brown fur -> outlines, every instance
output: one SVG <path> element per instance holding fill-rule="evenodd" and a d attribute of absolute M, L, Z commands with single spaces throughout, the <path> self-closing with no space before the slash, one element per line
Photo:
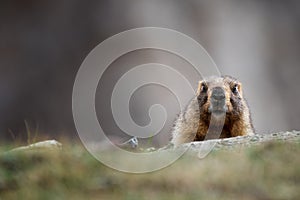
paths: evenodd
<path fill-rule="evenodd" d="M 190 102 L 185 111 L 181 113 L 175 123 L 172 135 L 173 137 L 171 142 L 175 145 L 193 141 L 201 141 L 205 139 L 214 139 L 220 135 L 220 138 L 225 138 L 246 135 L 254 132 L 249 109 L 246 101 L 243 96 L 242 85 L 237 79 L 229 76 L 224 76 L 222 77 L 211 77 L 205 80 L 199 82 L 198 88 L 195 97 Z M 225 103 L 224 108 L 226 112 L 224 110 L 223 119 L 226 121 L 219 120 L 210 110 L 211 106 L 212 92 L 216 87 L 221 88 L 225 95 Z M 211 132 L 208 136 L 207 134 L 209 127 Z M 221 135 L 217 130 L 222 130 Z M 213 121 L 215 123 L 209 123 Z"/>

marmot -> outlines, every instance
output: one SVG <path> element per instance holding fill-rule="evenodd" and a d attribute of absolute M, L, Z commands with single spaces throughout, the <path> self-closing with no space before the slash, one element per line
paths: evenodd
<path fill-rule="evenodd" d="M 238 80 L 230 76 L 223 76 L 221 77 L 211 77 L 199 82 L 198 89 L 195 97 L 190 102 L 186 108 L 185 111 L 180 113 L 179 116 L 175 122 L 172 133 L 172 138 L 171 143 L 176 146 L 180 144 L 195 141 L 201 141 L 205 139 L 224 138 L 247 135 L 253 134 L 254 130 L 248 106 L 246 101 L 243 96 L 242 85 Z M 210 126 L 210 134 L 205 137 L 208 131 Z"/>

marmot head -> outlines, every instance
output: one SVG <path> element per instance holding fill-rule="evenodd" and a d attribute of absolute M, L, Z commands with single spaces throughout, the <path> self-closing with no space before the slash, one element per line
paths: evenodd
<path fill-rule="evenodd" d="M 236 79 L 232 77 L 228 76 L 224 76 L 220 77 L 211 77 L 199 82 L 197 93 L 197 97 L 199 105 L 200 111 L 201 116 L 207 118 L 212 114 L 215 116 L 226 114 L 227 118 L 229 115 L 231 119 L 237 119 L 241 117 L 244 109 L 243 98 L 242 86 L 240 82 Z"/>

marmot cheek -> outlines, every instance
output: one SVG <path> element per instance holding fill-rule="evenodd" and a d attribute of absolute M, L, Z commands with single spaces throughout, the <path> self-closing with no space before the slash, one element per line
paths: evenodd
<path fill-rule="evenodd" d="M 231 113 L 233 110 L 233 106 L 231 104 L 227 104 L 227 113 Z"/>
<path fill-rule="evenodd" d="M 210 108 L 211 110 L 210 106 L 211 107 L 207 101 L 206 103 L 201 106 L 200 105 L 200 110 L 202 110 L 204 112 L 211 113 Z"/>

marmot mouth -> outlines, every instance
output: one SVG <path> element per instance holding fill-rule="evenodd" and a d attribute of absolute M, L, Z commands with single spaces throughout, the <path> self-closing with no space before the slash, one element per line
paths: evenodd
<path fill-rule="evenodd" d="M 208 109 L 208 112 L 212 114 L 217 115 L 226 114 L 228 110 L 227 106 L 223 103 L 213 103 L 215 104 L 211 104 Z"/>
<path fill-rule="evenodd" d="M 210 112 L 211 114 L 216 115 L 221 115 L 226 114 L 226 110 L 214 110 Z"/>

